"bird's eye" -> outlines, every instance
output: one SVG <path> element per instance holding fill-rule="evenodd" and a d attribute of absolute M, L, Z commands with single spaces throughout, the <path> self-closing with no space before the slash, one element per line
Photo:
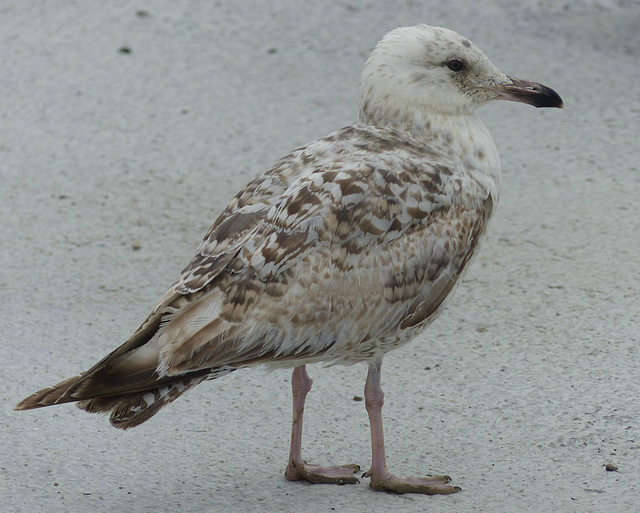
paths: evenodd
<path fill-rule="evenodd" d="M 464 65 L 464 64 L 461 60 L 457 59 L 453 59 L 449 61 L 448 61 L 447 65 L 449 69 L 455 72 L 457 72 L 463 69 Z"/>

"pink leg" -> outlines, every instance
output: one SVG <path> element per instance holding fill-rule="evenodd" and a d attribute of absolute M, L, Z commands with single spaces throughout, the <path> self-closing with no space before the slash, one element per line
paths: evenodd
<path fill-rule="evenodd" d="M 365 386 L 365 403 L 370 421 L 372 448 L 372 467 L 362 476 L 371 478 L 370 485 L 373 489 L 402 493 L 445 494 L 454 493 L 461 490 L 458 488 L 447 484 L 450 480 L 450 476 L 406 477 L 396 477 L 387 470 L 382 419 L 382 407 L 384 403 L 384 393 L 380 384 L 381 368 L 382 360 L 377 360 L 369 365 L 368 375 Z"/>
<path fill-rule="evenodd" d="M 292 376 L 293 410 L 292 433 L 289 460 L 284 476 L 290 481 L 303 480 L 315 483 L 338 484 L 352 484 L 360 482 L 353 474 L 361 469 L 358 465 L 349 465 L 329 467 L 308 464 L 302 460 L 301 449 L 304 405 L 307 394 L 311 390 L 312 382 L 306 371 L 306 366 L 302 365 L 294 369 Z"/>

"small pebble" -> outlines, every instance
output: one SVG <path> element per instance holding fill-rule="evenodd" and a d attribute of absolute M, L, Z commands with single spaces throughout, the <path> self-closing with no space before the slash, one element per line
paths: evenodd
<path fill-rule="evenodd" d="M 614 471 L 618 471 L 618 467 L 615 465 L 611 463 L 607 463 L 605 466 L 605 470 L 610 472 Z"/>
<path fill-rule="evenodd" d="M 132 244 L 132 246 L 131 246 L 133 250 L 137 250 L 141 249 L 141 244 L 139 240 L 135 240 Z"/>
<path fill-rule="evenodd" d="M 364 399 L 360 396 L 353 396 L 353 401 L 361 401 Z"/>

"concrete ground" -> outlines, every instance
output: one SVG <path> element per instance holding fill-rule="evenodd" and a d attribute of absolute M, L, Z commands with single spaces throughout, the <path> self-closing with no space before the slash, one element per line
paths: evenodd
<path fill-rule="evenodd" d="M 628 512 L 640 510 L 640 402 L 638 309 L 640 236 L 639 99 L 640 4 L 633 0 L 366 1 L 298 2 L 173 1 L 51 2 L 34 0 L 0 5 L 0 120 L 0 336 L 3 358 L 0 392 L 0 495 L 3 511 L 34 513 L 105 511 L 149 512 L 256 511 L 301 512 Z M 358 71 L 375 43 L 391 28 L 420 22 L 446 26 L 469 36 L 506 73 L 541 82 L 556 89 L 565 100 L 566 110 L 538 110 L 512 102 L 486 106 L 481 113 L 500 148 L 504 173 L 502 199 L 485 246 L 446 312 L 423 336 L 386 358 L 383 373 L 388 458 L 391 469 L 403 474 L 450 473 L 463 492 L 452 496 L 395 495 L 372 492 L 364 478 L 358 486 L 305 485 L 284 480 L 290 425 L 289 372 L 242 371 L 196 388 L 148 423 L 127 433 L 112 428 L 104 418 L 88 415 L 69 405 L 29 412 L 12 412 L 13 404 L 35 390 L 82 371 L 125 340 L 187 262 L 213 219 L 240 187 L 287 151 L 356 120 Z M 370 463 L 368 423 L 361 396 L 366 369 L 360 366 L 309 369 L 316 383 L 308 401 L 303 455 L 317 463 Z"/>

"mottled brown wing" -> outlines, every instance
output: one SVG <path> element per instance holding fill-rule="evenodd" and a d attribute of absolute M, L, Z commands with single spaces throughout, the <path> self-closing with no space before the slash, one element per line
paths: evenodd
<path fill-rule="evenodd" d="M 374 341 L 397 331 L 421 326 L 440 307 L 469 261 L 485 229 L 491 197 L 490 190 L 479 183 L 473 172 L 447 167 L 445 158 L 433 165 L 417 150 L 377 151 L 368 133 L 360 146 L 351 139 L 349 159 L 339 160 L 335 154 L 307 158 L 304 172 L 293 181 L 257 223 L 226 271 L 217 277 L 212 288 L 197 301 L 169 316 L 157 339 L 161 349 L 162 371 L 173 374 L 222 365 L 242 365 L 259 362 L 281 363 L 326 357 L 341 346 L 353 346 L 344 358 L 360 358 L 357 344 L 366 338 L 374 349 Z"/>

